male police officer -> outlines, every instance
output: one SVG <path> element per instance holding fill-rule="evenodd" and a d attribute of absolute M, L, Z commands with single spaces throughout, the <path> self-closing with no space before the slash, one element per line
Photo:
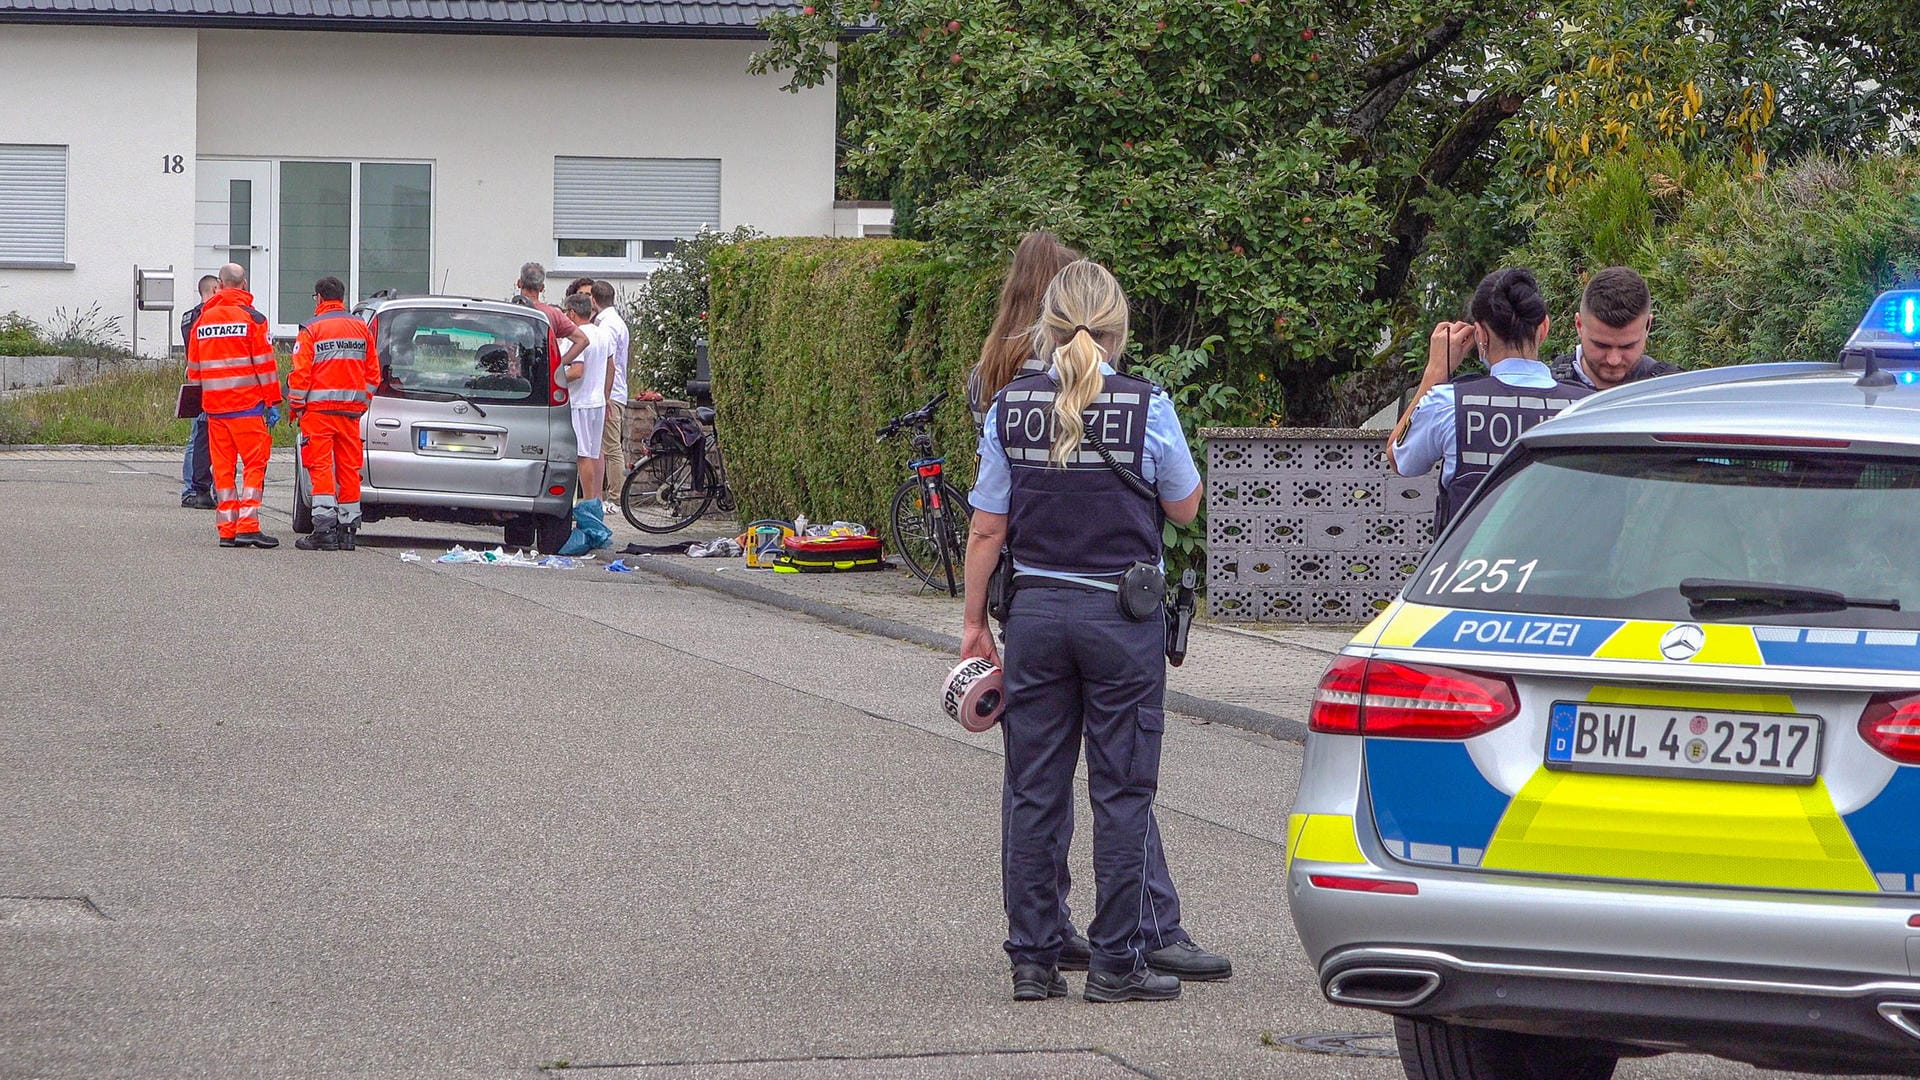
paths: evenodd
<path fill-rule="evenodd" d="M 300 328 L 288 381 L 290 403 L 301 433 L 301 460 L 308 473 L 313 510 L 313 533 L 295 542 L 301 550 L 353 550 L 361 518 L 360 495 L 363 448 L 360 424 L 381 374 L 372 334 L 366 323 L 345 310 L 344 285 L 337 277 L 327 276 L 315 282 L 316 316 Z"/>
<path fill-rule="evenodd" d="M 1644 279 L 1631 268 L 1616 265 L 1597 272 L 1586 286 L 1575 322 L 1578 343 L 1574 352 L 1556 357 L 1549 366 L 1556 380 L 1603 390 L 1628 382 L 1679 372 L 1679 368 L 1645 355 L 1651 320 L 1650 291 Z"/>
<path fill-rule="evenodd" d="M 1430 470 L 1436 461 L 1443 461 L 1439 497 L 1432 528 L 1436 536 L 1520 434 L 1593 392 L 1587 387 L 1557 382 L 1546 365 L 1537 360 L 1539 347 L 1550 329 L 1546 306 L 1530 270 L 1508 269 L 1489 274 L 1480 284 L 1471 303 L 1472 323 L 1441 323 L 1431 334 L 1429 359 L 1416 405 L 1399 424 L 1387 446 L 1390 459 L 1401 476 L 1418 476 Z M 1473 343 L 1489 363 L 1489 375 L 1442 384 L 1458 367 Z"/>

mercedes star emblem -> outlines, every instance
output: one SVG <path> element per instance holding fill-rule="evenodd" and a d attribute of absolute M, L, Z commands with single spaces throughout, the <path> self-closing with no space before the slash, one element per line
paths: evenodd
<path fill-rule="evenodd" d="M 1676 661 L 1687 660 L 1693 657 L 1704 644 L 1704 631 L 1699 625 L 1690 623 L 1676 625 L 1664 634 L 1660 642 L 1660 651 L 1665 658 Z"/>

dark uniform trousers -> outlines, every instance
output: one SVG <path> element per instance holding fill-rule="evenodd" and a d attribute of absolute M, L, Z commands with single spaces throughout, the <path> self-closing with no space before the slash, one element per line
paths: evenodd
<path fill-rule="evenodd" d="M 1005 709 L 1002 719 L 1008 750 L 1003 816 L 1003 879 L 1010 934 L 1004 947 L 1015 963 L 1055 964 L 1067 929 L 1064 901 L 1075 792 L 1073 776 L 1084 741 L 1093 811 L 1097 915 L 1087 929 L 1094 970 L 1126 973 L 1144 966 L 1143 953 L 1186 936 L 1178 931 L 1178 902 L 1166 873 L 1153 814 L 1164 725 L 1164 629 L 1159 618 L 1134 623 L 1119 612 L 1113 594 L 1067 587 L 1055 588 L 1023 578 L 1005 628 Z M 1163 894 L 1148 883 L 1156 869 L 1165 886 Z"/>

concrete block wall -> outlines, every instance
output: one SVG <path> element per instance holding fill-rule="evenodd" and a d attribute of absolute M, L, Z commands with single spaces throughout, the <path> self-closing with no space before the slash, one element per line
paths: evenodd
<path fill-rule="evenodd" d="M 1207 446 L 1208 614 L 1220 621 L 1352 623 L 1367 622 L 1396 596 L 1432 540 L 1431 525 L 1437 479 L 1432 475 L 1408 479 L 1394 474 L 1384 458 L 1385 431 L 1337 429 L 1227 428 L 1202 430 Z"/>

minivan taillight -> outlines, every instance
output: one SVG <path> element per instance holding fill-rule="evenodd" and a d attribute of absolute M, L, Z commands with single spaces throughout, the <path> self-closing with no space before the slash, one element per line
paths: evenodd
<path fill-rule="evenodd" d="M 1920 764 L 1920 694 L 1906 693 L 1882 693 L 1870 699 L 1859 722 L 1858 729 L 1863 739 L 1876 750 L 1895 761 L 1905 764 Z"/>
<path fill-rule="evenodd" d="M 1462 739 L 1477 736 L 1509 722 L 1518 712 L 1517 698 L 1510 678 L 1441 667 L 1338 656 L 1323 678 L 1310 711 L 1309 729 L 1321 732 L 1407 738 Z"/>

